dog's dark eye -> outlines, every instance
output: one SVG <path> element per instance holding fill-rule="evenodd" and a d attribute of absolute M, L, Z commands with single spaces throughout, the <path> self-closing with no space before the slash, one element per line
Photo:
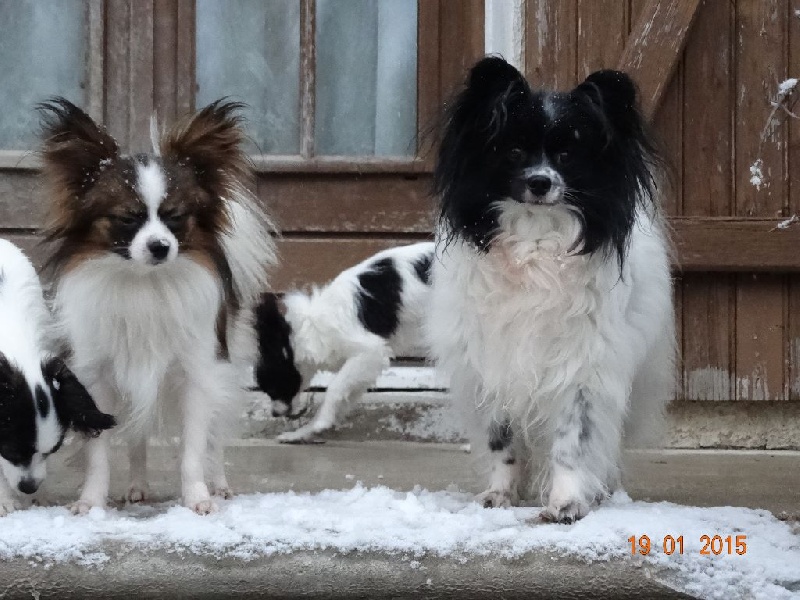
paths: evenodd
<path fill-rule="evenodd" d="M 525 154 L 523 150 L 519 148 L 513 148 L 508 152 L 507 157 L 510 162 L 515 165 L 520 164 L 524 160 Z"/>
<path fill-rule="evenodd" d="M 116 215 L 114 218 L 119 224 L 125 227 L 131 227 L 137 225 L 140 220 L 140 216 L 132 213 L 124 213 L 126 214 Z"/>
<path fill-rule="evenodd" d="M 177 228 L 182 226 L 185 222 L 187 218 L 187 214 L 171 213 L 161 215 L 161 219 L 166 226 L 171 229 Z"/>
<path fill-rule="evenodd" d="M 572 157 L 570 153 L 566 152 L 561 152 L 556 155 L 556 161 L 558 165 L 562 166 L 567 164 L 571 161 Z"/>

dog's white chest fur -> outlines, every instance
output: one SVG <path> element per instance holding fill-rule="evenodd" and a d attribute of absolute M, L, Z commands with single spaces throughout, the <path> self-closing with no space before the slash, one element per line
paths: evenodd
<path fill-rule="evenodd" d="M 577 222 L 564 211 L 549 211 L 547 207 L 522 207 L 519 212 L 505 211 L 501 234 L 486 255 L 459 241 L 442 248 L 441 260 L 435 261 L 433 306 L 430 324 L 431 341 L 444 369 L 455 377 L 455 386 L 465 385 L 482 408 L 521 422 L 524 430 L 544 421 L 578 393 L 577 386 L 623 400 L 628 396 L 634 374 L 669 315 L 669 282 L 663 239 L 642 219 L 633 233 L 629 258 L 621 275 L 617 261 L 597 253 L 586 256 L 570 253 L 579 230 Z M 638 317 L 641 305 L 646 305 L 649 322 Z M 636 286 L 637 302 L 631 295 Z"/>
<path fill-rule="evenodd" d="M 61 280 L 57 291 L 56 304 L 60 321 L 74 348 L 75 367 L 92 383 L 104 378 L 131 401 L 139 391 L 157 395 L 167 373 L 196 361 L 206 363 L 215 356 L 215 326 L 222 299 L 221 291 L 217 280 L 206 268 L 187 259 L 178 259 L 172 264 L 137 272 L 114 256 L 87 262 L 68 273 Z"/>

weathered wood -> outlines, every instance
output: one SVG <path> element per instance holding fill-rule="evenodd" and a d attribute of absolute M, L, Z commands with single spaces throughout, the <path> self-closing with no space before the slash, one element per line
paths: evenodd
<path fill-rule="evenodd" d="M 732 338 L 734 330 L 734 279 L 732 275 L 713 273 L 684 273 L 680 285 L 682 289 L 683 353 L 683 397 L 688 400 L 728 400 L 733 398 L 733 380 L 734 366 L 731 354 Z"/>
<path fill-rule="evenodd" d="M 682 116 L 683 112 L 682 102 L 684 86 L 683 69 L 679 64 L 663 96 L 661 108 L 655 116 L 653 122 L 653 128 L 656 133 L 658 141 L 662 147 L 669 170 L 668 190 L 664 198 L 664 211 L 671 216 L 679 216 L 683 213 L 684 183 L 683 179 L 684 173 L 684 133 Z"/>
<path fill-rule="evenodd" d="M 575 85 L 577 78 L 576 74 L 577 64 L 577 0 L 527 0 L 525 20 L 525 61 L 526 75 L 533 86 L 560 89 L 568 89 Z"/>
<path fill-rule="evenodd" d="M 615 68 L 623 51 L 628 35 L 626 20 L 627 3 L 616 0 L 577 0 L 577 79 L 581 80 L 594 71 L 601 69 Z"/>
<path fill-rule="evenodd" d="M 633 26 L 631 34 L 619 63 L 619 68 L 630 73 L 640 88 L 642 111 L 647 118 L 651 118 L 655 115 L 660 104 L 665 90 L 678 63 L 691 26 L 696 14 L 700 0 L 648 0 Z"/>
<path fill-rule="evenodd" d="M 434 162 L 433 148 L 435 140 L 434 132 L 437 126 L 442 103 L 440 83 L 441 56 L 436 49 L 440 48 L 440 0 L 426 0 L 418 3 L 417 61 L 417 155 L 423 160 L 426 170 L 432 170 Z"/>
<path fill-rule="evenodd" d="M 800 400 L 800 275 L 792 274 L 787 277 L 788 301 L 788 319 L 786 335 L 787 373 L 787 383 L 789 399 L 795 401 Z M 800 120 L 791 118 L 784 114 L 781 119 L 788 131 L 787 158 L 789 185 L 789 209 L 787 215 L 800 214 L 800 185 L 791 179 L 800 173 Z M 788 72 L 794 76 L 800 72 L 800 18 L 790 17 L 788 24 Z M 797 98 L 797 90 L 793 98 Z"/>
<path fill-rule="evenodd" d="M 786 215 L 787 190 L 784 165 L 784 128 L 765 128 L 772 111 L 770 101 L 777 92 L 777 82 L 786 77 L 786 21 L 788 14 L 786 3 L 779 0 L 767 0 L 756 3 L 738 0 L 736 6 L 735 54 L 736 58 L 735 123 L 735 192 L 734 214 L 741 216 L 781 217 Z M 784 357 L 788 346 L 786 336 L 788 294 L 783 277 L 738 277 L 736 305 L 736 399 L 784 399 Z M 751 166 L 758 160 L 766 180 L 759 188 L 751 183 Z M 732 242 L 738 244 L 739 240 L 731 237 Z"/>
<path fill-rule="evenodd" d="M 731 156 L 732 151 L 733 103 L 732 27 L 733 9 L 731 3 L 712 0 L 703 0 L 686 47 L 682 70 L 684 83 L 681 108 L 684 134 L 689 142 L 682 145 L 681 169 L 683 198 L 682 209 L 683 216 L 727 216 L 731 215 L 732 183 Z M 683 279 L 683 320 L 687 334 L 683 340 L 684 398 L 692 400 L 728 400 L 734 397 L 734 363 L 732 353 L 735 331 L 735 276 L 716 274 L 687 274 Z M 656 118 L 665 121 L 670 119 L 670 90 Z"/>
<path fill-rule="evenodd" d="M 154 109 L 161 127 L 167 127 L 190 112 L 193 107 L 194 68 L 195 54 L 194 43 L 195 23 L 194 0 L 160 0 L 154 3 L 154 17 L 153 50 L 155 58 L 153 66 L 153 99 Z"/>
<path fill-rule="evenodd" d="M 736 373 L 735 400 L 782 400 L 786 398 L 784 391 L 784 362 L 785 282 L 783 276 L 768 274 L 738 275 L 736 303 Z"/>
<path fill-rule="evenodd" d="M 357 178 L 329 175 L 306 176 L 267 176 L 259 179 L 258 193 L 263 203 L 275 217 L 282 230 L 286 232 L 334 232 L 390 234 L 396 232 L 425 234 L 432 231 L 432 217 L 434 202 L 429 196 L 431 185 L 430 178 L 426 176 L 413 179 L 391 175 L 367 175 Z"/>
<path fill-rule="evenodd" d="M 485 14 L 485 0 L 461 0 L 454 2 L 447 0 L 440 0 L 439 31 L 440 76 L 439 74 L 440 98 L 445 103 L 462 86 L 469 68 L 484 54 L 485 42 L 484 30 Z"/>
<path fill-rule="evenodd" d="M 785 2 L 781 0 L 766 0 L 756 3 L 745 0 L 739 0 L 736 5 L 736 82 L 738 87 L 735 91 L 736 107 L 735 148 L 736 152 L 735 203 L 735 214 L 742 216 L 760 216 L 777 217 L 784 214 L 787 201 L 784 162 L 785 149 L 784 128 L 775 125 L 766 127 L 773 108 L 770 102 L 777 94 L 777 83 L 786 78 L 786 39 L 784 34 L 787 14 Z M 758 160 L 766 180 L 762 186 L 756 186 L 751 183 L 751 167 Z"/>
<path fill-rule="evenodd" d="M 676 250 L 678 267 L 685 271 L 751 271 L 796 272 L 800 270 L 800 225 L 793 225 L 783 229 L 776 229 L 779 220 L 684 217 L 670 219 Z"/>

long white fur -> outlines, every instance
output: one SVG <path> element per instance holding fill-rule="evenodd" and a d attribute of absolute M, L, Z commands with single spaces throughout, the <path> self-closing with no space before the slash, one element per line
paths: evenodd
<path fill-rule="evenodd" d="M 264 219 L 251 210 L 251 201 L 244 190 L 237 190 L 228 201 L 232 227 L 223 236 L 223 247 L 233 273 L 235 286 L 243 298 L 237 318 L 228 320 L 231 361 L 218 358 L 215 325 L 223 300 L 222 282 L 208 268 L 180 254 L 173 260 L 154 268 L 114 256 L 91 259 L 65 273 L 58 283 L 54 302 L 60 325 L 73 348 L 72 369 L 87 386 L 101 410 L 114 413 L 130 443 L 131 483 L 127 496 L 129 501 L 141 501 L 148 494 L 145 465 L 147 437 L 163 423 L 180 424 L 183 447 L 181 466 L 183 503 L 200 514 L 216 510 L 204 477 L 210 475 L 212 491 L 224 495 L 230 494 L 222 463 L 222 448 L 244 400 L 242 374 L 253 360 L 250 321 L 250 302 L 262 290 L 264 269 L 274 263 L 274 246 Z M 109 486 L 108 435 L 86 442 L 87 468 L 85 485 L 73 511 L 80 513 L 105 505 Z"/>
<path fill-rule="evenodd" d="M 29 467 L 22 469 L 0 458 L 0 516 L 7 514 L 17 506 L 14 490 L 23 478 L 31 478 L 38 481 L 43 480 L 46 474 L 45 458 L 41 455 L 50 451 L 60 440 L 61 432 L 52 398 L 42 372 L 42 361 L 50 357 L 51 345 L 51 318 L 44 301 L 41 284 L 33 265 L 20 249 L 6 240 L 0 239 L 0 351 L 8 361 L 19 368 L 29 385 L 32 393 L 39 384 L 45 391 L 50 405 L 45 419 L 36 410 L 37 450 Z"/>
<path fill-rule="evenodd" d="M 281 434 L 278 439 L 285 442 L 307 441 L 320 433 L 333 428 L 346 412 L 348 407 L 373 384 L 392 357 L 428 355 L 423 326 L 430 294 L 430 286 L 423 283 L 414 271 L 414 262 L 434 250 L 434 242 L 424 242 L 385 250 L 342 272 L 330 283 L 307 294 L 296 292 L 288 294 L 285 299 L 286 318 L 292 328 L 291 339 L 297 367 L 303 378 L 301 389 L 305 389 L 318 371 L 337 371 L 329 385 L 322 403 L 313 420 L 299 429 Z M 387 340 L 365 329 L 358 317 L 357 295 L 360 288 L 358 276 L 369 269 L 369 264 L 385 258 L 392 258 L 402 280 L 402 290 L 397 331 Z"/>
<path fill-rule="evenodd" d="M 584 257 L 570 253 L 581 231 L 578 218 L 563 205 L 540 206 L 507 201 L 499 203 L 501 235 L 486 255 L 459 241 L 447 242 L 449 231 L 439 230 L 428 329 L 434 357 L 451 378 L 452 394 L 473 433 L 473 449 L 487 448 L 490 423 L 510 422 L 516 438 L 506 452 L 492 452 L 490 486 L 482 497 L 488 506 L 507 505 L 516 502 L 518 491 L 528 496 L 539 488 L 547 517 L 567 520 L 585 515 L 591 505 L 619 485 L 621 440 L 627 415 L 631 440 L 653 444 L 663 410 L 673 393 L 674 329 L 667 240 L 661 220 L 639 209 L 622 274 L 615 256 L 598 252 Z M 537 451 L 547 464 L 538 482 L 522 477 Z M 586 428 L 589 434 L 584 440 L 578 434 Z"/>

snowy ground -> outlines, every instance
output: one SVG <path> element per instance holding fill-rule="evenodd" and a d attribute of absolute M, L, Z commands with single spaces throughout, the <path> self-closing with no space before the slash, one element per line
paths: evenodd
<path fill-rule="evenodd" d="M 662 582 L 700 598 L 781 600 L 800 597 L 800 533 L 765 511 L 736 508 L 695 508 L 666 503 L 631 502 L 623 493 L 573 526 L 536 524 L 537 508 L 482 509 L 466 494 L 455 491 L 433 492 L 417 489 L 412 492 L 397 492 L 385 487 L 366 488 L 358 483 L 353 489 L 312 494 L 281 493 L 245 495 L 221 503 L 220 513 L 201 518 L 188 510 L 169 504 L 94 511 L 85 517 L 73 517 L 65 508 L 35 508 L 0 519 L 0 559 L 26 558 L 41 564 L 70 561 L 101 569 L 113 556 L 106 555 L 104 543 L 135 549 L 232 556 L 245 560 L 272 554 L 326 549 L 341 552 L 381 552 L 411 563 L 426 555 L 444 556 L 467 562 L 482 555 L 516 557 L 533 551 L 578 557 L 588 561 L 625 560 L 657 566 Z M 745 535 L 747 547 L 745 555 L 728 554 L 726 544 L 721 555 L 700 556 L 702 535 Z M 653 542 L 648 556 L 631 556 L 630 536 L 647 534 Z M 684 536 L 683 554 L 666 555 L 662 546 L 665 536 Z"/>

